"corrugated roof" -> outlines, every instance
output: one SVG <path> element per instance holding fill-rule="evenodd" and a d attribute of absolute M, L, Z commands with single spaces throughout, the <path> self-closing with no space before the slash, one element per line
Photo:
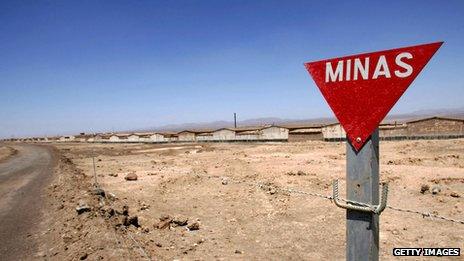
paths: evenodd
<path fill-rule="evenodd" d="M 303 129 L 303 128 L 301 129 L 296 129 L 289 131 L 289 134 L 294 134 L 311 133 L 322 133 L 322 129 L 320 128 L 309 128 Z"/>
<path fill-rule="evenodd" d="M 184 130 L 177 133 L 177 134 L 186 133 L 192 133 L 196 134 L 203 133 L 211 133 L 215 131 L 211 129 L 199 129 L 197 130 Z"/>
<path fill-rule="evenodd" d="M 434 117 L 430 117 L 419 119 L 409 121 L 406 123 L 414 123 L 429 120 L 435 119 L 444 120 L 459 121 L 464 122 L 464 119 L 458 118 L 443 117 L 439 116 L 432 116 Z"/>
<path fill-rule="evenodd" d="M 255 135 L 259 134 L 260 130 L 246 130 L 244 131 L 238 131 L 237 130 L 236 135 Z"/>
<path fill-rule="evenodd" d="M 290 131 L 292 130 L 301 129 L 316 128 L 320 128 L 324 126 L 325 126 L 325 124 L 319 123 L 315 123 L 313 124 L 309 124 L 291 125 L 283 125 L 282 127 L 289 129 Z"/>

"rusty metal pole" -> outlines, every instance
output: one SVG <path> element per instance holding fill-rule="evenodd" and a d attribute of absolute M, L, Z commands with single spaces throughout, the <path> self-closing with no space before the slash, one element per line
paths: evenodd
<path fill-rule="evenodd" d="M 347 171 L 346 175 L 347 191 L 347 199 L 372 205 L 379 205 L 379 129 L 377 128 L 373 133 L 370 138 L 358 153 L 347 140 Z M 351 210 L 347 210 L 346 239 L 347 243 L 346 254 L 346 259 L 351 261 L 372 260 L 379 260 L 379 215 L 373 213 Z"/>

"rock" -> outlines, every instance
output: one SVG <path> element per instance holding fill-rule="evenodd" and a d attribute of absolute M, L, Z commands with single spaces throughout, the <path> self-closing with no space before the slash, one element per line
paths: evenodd
<path fill-rule="evenodd" d="M 89 212 L 91 209 L 89 205 L 85 202 L 84 201 L 80 201 L 77 207 L 76 208 L 77 213 L 80 214 L 84 213 L 85 212 Z"/>
<path fill-rule="evenodd" d="M 123 219 L 123 223 L 125 226 L 129 226 L 132 225 L 136 227 L 140 227 L 139 223 L 138 222 L 138 217 L 136 216 L 129 217 L 127 216 Z"/>
<path fill-rule="evenodd" d="M 101 207 L 100 211 L 102 215 L 108 218 L 110 218 L 115 215 L 115 211 L 112 207 L 106 206 L 102 208 Z"/>
<path fill-rule="evenodd" d="M 172 223 L 177 225 L 178 226 L 186 226 L 188 223 L 188 218 L 180 216 L 175 217 L 172 221 Z"/>
<path fill-rule="evenodd" d="M 458 198 L 461 196 L 456 192 L 451 192 L 450 195 L 452 197 Z"/>
<path fill-rule="evenodd" d="M 441 192 L 441 187 L 437 185 L 436 185 L 434 186 L 433 186 L 431 190 L 432 194 L 436 195 L 437 194 Z"/>
<path fill-rule="evenodd" d="M 142 203 L 140 209 L 140 210 L 144 211 L 142 210 L 146 210 L 149 209 L 150 205 L 143 202 Z"/>
<path fill-rule="evenodd" d="M 63 235 L 63 236 L 62 238 L 64 243 L 67 244 L 71 243 L 73 240 L 72 236 L 68 235 Z"/>
<path fill-rule="evenodd" d="M 113 201 L 118 199 L 116 195 L 113 193 L 107 193 L 107 198 L 111 200 L 113 200 Z"/>
<path fill-rule="evenodd" d="M 82 260 L 86 260 L 88 256 L 88 254 L 87 253 L 83 253 L 83 255 L 82 253 L 79 259 Z"/>
<path fill-rule="evenodd" d="M 169 228 L 171 223 L 172 219 L 166 219 L 168 220 L 163 220 L 154 225 L 155 228 L 160 229 L 164 229 Z"/>
<path fill-rule="evenodd" d="M 223 179 L 222 181 L 222 185 L 227 185 L 228 184 L 228 180 L 227 179 Z"/>
<path fill-rule="evenodd" d="M 159 219 L 160 221 L 158 223 L 154 224 L 154 227 L 158 229 L 163 229 L 170 228 L 170 225 L 173 219 L 173 218 L 168 215 L 162 215 Z"/>
<path fill-rule="evenodd" d="M 195 222 L 192 223 L 187 226 L 187 228 L 191 231 L 195 230 L 199 230 L 200 226 L 200 225 L 199 223 L 195 221 Z"/>
<path fill-rule="evenodd" d="M 126 205 L 125 204 L 122 208 L 122 215 L 127 216 L 129 215 L 129 207 Z"/>
<path fill-rule="evenodd" d="M 429 191 L 430 187 L 428 184 L 422 184 L 421 186 L 420 193 L 424 194 L 425 192 Z"/>
<path fill-rule="evenodd" d="M 235 254 L 242 254 L 243 252 L 239 250 L 235 250 Z"/>
<path fill-rule="evenodd" d="M 139 178 L 138 177 L 135 173 L 130 173 L 125 176 L 125 180 L 130 181 L 135 181 Z"/>
<path fill-rule="evenodd" d="M 107 175 L 110 175 L 108 176 L 114 177 L 118 177 L 118 174 L 116 173 L 111 173 Z"/>
<path fill-rule="evenodd" d="M 99 188 L 95 188 L 90 192 L 94 195 L 97 195 L 103 197 L 105 197 L 105 191 L 103 189 Z"/>

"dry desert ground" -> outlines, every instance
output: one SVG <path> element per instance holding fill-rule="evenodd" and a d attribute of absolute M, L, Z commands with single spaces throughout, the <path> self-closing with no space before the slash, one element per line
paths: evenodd
<path fill-rule="evenodd" d="M 43 236 L 47 238 L 41 246 L 39 256 L 60 260 L 78 259 L 189 260 L 340 260 L 345 259 L 345 211 L 337 207 L 328 199 L 286 190 L 290 188 L 300 191 L 330 196 L 332 179 L 340 179 L 344 196 L 345 164 L 345 143 L 315 141 L 294 143 L 125 144 L 55 144 L 61 157 L 53 183 L 48 188 L 50 212 L 46 213 Z M 382 141 L 380 145 L 381 181 L 391 184 L 387 205 L 464 220 L 464 139 L 431 141 Z M 394 247 L 464 247 L 464 224 L 387 209 L 380 216 L 380 255 L 383 260 L 395 259 L 391 252 Z M 94 189 L 94 158 L 97 182 L 103 191 Z M 78 214 L 75 208 L 80 206 L 83 213 Z"/>
<path fill-rule="evenodd" d="M 0 162 L 7 160 L 9 158 L 15 154 L 17 152 L 14 149 L 8 146 L 0 144 Z"/>

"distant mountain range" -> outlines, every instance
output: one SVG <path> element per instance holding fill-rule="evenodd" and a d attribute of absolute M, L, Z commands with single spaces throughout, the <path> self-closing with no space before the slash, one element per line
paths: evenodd
<path fill-rule="evenodd" d="M 258 118 L 243 120 L 237 122 L 238 127 L 253 126 L 276 125 L 300 125 L 322 123 L 328 123 L 338 121 L 334 118 L 324 118 L 302 119 L 285 119 L 274 117 L 268 117 L 264 118 Z M 421 110 L 405 114 L 391 115 L 387 116 L 385 120 L 390 121 L 397 121 L 401 122 L 411 120 L 428 117 L 436 116 L 456 118 L 464 119 L 464 107 L 460 108 L 452 109 L 443 109 Z M 190 130 L 215 129 L 227 127 L 234 127 L 233 121 L 214 121 L 212 122 L 191 123 L 179 124 L 172 124 L 155 127 L 136 130 L 137 131 L 173 131 Z"/>

